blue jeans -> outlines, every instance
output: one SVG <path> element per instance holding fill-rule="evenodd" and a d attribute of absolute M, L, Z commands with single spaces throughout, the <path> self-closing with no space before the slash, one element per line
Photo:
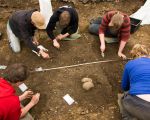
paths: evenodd
<path fill-rule="evenodd" d="M 150 102 L 148 102 L 136 96 L 128 95 L 130 94 L 126 94 L 122 97 L 121 102 L 123 108 L 122 115 L 122 119 L 125 120 L 150 120 Z"/>
<path fill-rule="evenodd" d="M 101 24 L 102 20 L 102 19 L 103 18 L 99 17 L 96 19 L 91 21 L 89 27 L 89 31 L 90 33 L 95 35 L 99 35 L 99 28 Z M 112 35 L 109 29 L 110 28 L 107 28 L 104 34 L 105 34 L 106 37 L 117 37 L 117 35 Z"/>

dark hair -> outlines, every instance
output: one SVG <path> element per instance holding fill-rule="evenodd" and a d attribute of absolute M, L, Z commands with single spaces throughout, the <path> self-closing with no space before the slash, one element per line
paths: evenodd
<path fill-rule="evenodd" d="M 9 82 L 14 83 L 20 82 L 26 80 L 29 74 L 28 69 L 27 71 L 27 66 L 24 65 L 20 63 L 15 63 L 17 64 L 13 64 L 9 66 L 8 66 L 4 72 L 4 79 L 8 80 Z"/>
<path fill-rule="evenodd" d="M 65 26 L 63 25 L 68 25 L 70 22 L 70 17 L 71 17 L 69 12 L 67 11 L 65 11 L 60 14 L 59 21 L 60 25 Z"/>

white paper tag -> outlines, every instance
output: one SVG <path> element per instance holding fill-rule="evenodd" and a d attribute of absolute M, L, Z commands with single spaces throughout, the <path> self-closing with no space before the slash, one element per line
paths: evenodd
<path fill-rule="evenodd" d="M 7 67 L 8 66 L 2 65 L 0 65 L 0 69 L 6 69 Z"/>
<path fill-rule="evenodd" d="M 27 90 L 29 88 L 23 83 L 20 85 L 19 86 L 20 90 L 23 92 Z"/>
<path fill-rule="evenodd" d="M 74 103 L 74 99 L 69 96 L 71 95 L 67 94 L 62 98 L 70 105 Z"/>

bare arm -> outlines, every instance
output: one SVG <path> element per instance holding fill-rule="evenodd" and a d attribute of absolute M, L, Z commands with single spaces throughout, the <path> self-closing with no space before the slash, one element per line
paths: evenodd
<path fill-rule="evenodd" d="M 126 59 L 126 56 L 122 53 L 125 46 L 127 42 L 125 41 L 123 41 L 121 40 L 118 52 L 118 56 L 124 58 L 122 59 Z"/>
<path fill-rule="evenodd" d="M 61 40 L 69 36 L 71 34 L 68 33 L 64 33 L 66 34 L 59 34 L 56 38 L 57 40 Z"/>
<path fill-rule="evenodd" d="M 33 96 L 31 100 L 26 106 L 21 109 L 21 114 L 20 118 L 24 117 L 30 109 L 38 103 L 40 96 L 40 95 L 41 94 L 37 93 L 34 95 Z"/>
<path fill-rule="evenodd" d="M 64 34 L 62 39 L 67 37 L 71 34 L 68 33 L 66 33 Z"/>
<path fill-rule="evenodd" d="M 101 43 L 100 49 L 103 53 L 105 50 L 105 45 L 104 34 L 99 34 L 100 43 Z"/>
<path fill-rule="evenodd" d="M 30 103 L 29 103 L 24 107 L 21 109 L 21 114 L 20 118 L 24 117 L 27 113 L 34 105 L 31 101 Z"/>

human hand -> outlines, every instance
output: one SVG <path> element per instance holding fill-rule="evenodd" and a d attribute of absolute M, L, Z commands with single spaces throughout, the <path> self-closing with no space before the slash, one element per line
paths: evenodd
<path fill-rule="evenodd" d="M 32 96 L 32 98 L 30 102 L 34 105 L 35 105 L 39 102 L 40 94 L 41 93 L 36 93 L 36 94 Z"/>
<path fill-rule="evenodd" d="M 22 99 L 31 98 L 33 95 L 33 91 L 29 90 L 27 91 L 25 91 L 22 95 Z"/>
<path fill-rule="evenodd" d="M 124 59 L 128 59 L 127 58 L 123 53 L 119 52 L 118 51 L 118 56 Z"/>
<path fill-rule="evenodd" d="M 40 48 L 39 49 L 44 51 L 47 52 L 48 52 L 48 48 L 47 50 L 44 46 L 40 45 L 36 48 Z"/>
<path fill-rule="evenodd" d="M 101 45 L 100 48 L 101 52 L 104 52 L 105 50 L 105 45 Z"/>
<path fill-rule="evenodd" d="M 59 49 L 60 47 L 60 45 L 56 39 L 54 39 L 53 42 L 53 46 Z"/>
<path fill-rule="evenodd" d="M 40 50 L 39 53 L 44 59 L 48 59 L 49 58 L 49 54 L 45 52 L 42 50 Z"/>
<path fill-rule="evenodd" d="M 39 44 L 38 40 L 34 38 L 32 42 L 34 43 L 32 44 L 38 45 L 39 45 Z"/>

